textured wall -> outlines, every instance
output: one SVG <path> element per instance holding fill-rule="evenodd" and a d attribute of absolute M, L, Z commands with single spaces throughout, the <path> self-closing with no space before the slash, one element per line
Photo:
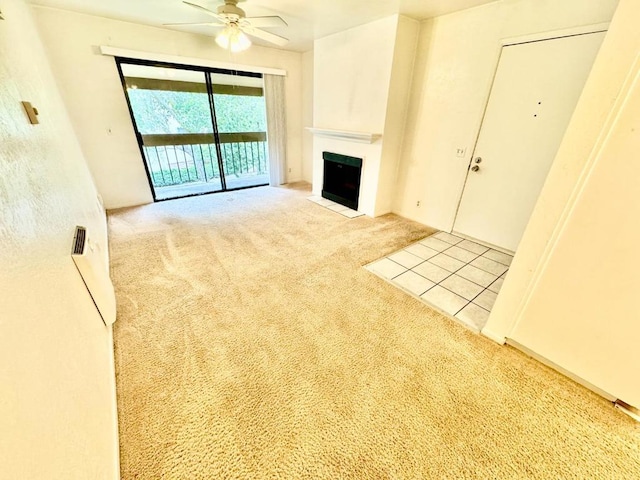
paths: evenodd
<path fill-rule="evenodd" d="M 74 266 L 70 254 L 75 224 L 84 225 L 106 256 L 106 226 L 104 214 L 98 203 L 96 191 L 53 79 L 28 6 L 21 0 L 5 0 L 1 6 L 5 21 L 0 20 L 0 464 L 0 479 L 111 479 L 118 478 L 117 431 L 111 331 L 104 326 Z M 31 101 L 40 111 L 40 125 L 30 126 L 20 100 Z"/>
<path fill-rule="evenodd" d="M 394 206 L 394 212 L 406 217 L 446 231 L 450 231 L 464 184 L 468 165 L 478 133 L 499 57 L 501 39 L 558 30 L 610 21 L 619 0 L 586 1 L 582 0 L 511 0 L 497 2 L 428 20 L 422 23 L 412 87 L 412 93 Z M 456 156 L 456 148 L 466 148 L 466 155 L 461 158 Z"/>

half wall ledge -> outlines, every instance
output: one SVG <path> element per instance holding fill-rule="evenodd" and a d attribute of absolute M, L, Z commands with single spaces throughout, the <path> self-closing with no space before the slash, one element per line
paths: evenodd
<path fill-rule="evenodd" d="M 307 127 L 305 128 L 314 135 L 340 140 L 361 143 L 371 144 L 382 138 L 382 134 L 377 134 L 365 132 L 359 132 L 338 130 L 314 128 L 315 127 Z"/>

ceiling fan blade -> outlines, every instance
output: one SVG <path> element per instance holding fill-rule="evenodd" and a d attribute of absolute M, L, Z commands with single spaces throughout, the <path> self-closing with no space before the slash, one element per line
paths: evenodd
<path fill-rule="evenodd" d="M 185 1 L 183 1 L 183 3 L 199 10 L 206 14 L 215 18 L 221 22 L 226 23 L 226 18 L 206 8 L 196 4 Z"/>
<path fill-rule="evenodd" d="M 263 30 L 251 26 L 249 27 L 241 27 L 244 32 L 250 35 L 269 42 L 275 44 L 279 46 L 284 46 L 290 41 L 285 38 Z"/>
<path fill-rule="evenodd" d="M 261 28 L 268 27 L 287 27 L 288 25 L 285 20 L 278 16 L 262 16 L 258 17 L 247 17 L 246 19 L 252 27 Z"/>
<path fill-rule="evenodd" d="M 203 23 L 166 23 L 162 25 L 165 26 L 206 26 L 219 27 L 223 27 L 226 25 L 223 23 L 205 22 Z"/>

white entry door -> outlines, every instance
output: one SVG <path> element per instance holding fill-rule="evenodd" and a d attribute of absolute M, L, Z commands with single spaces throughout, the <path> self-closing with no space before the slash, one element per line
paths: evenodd
<path fill-rule="evenodd" d="M 605 34 L 601 32 L 507 46 L 503 47 L 498 68 L 454 225 L 454 231 L 511 251 L 516 250 L 576 105 Z"/>

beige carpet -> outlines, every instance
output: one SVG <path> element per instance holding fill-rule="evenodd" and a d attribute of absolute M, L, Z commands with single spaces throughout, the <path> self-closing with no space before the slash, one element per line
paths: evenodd
<path fill-rule="evenodd" d="M 306 200 L 307 190 L 262 188 L 154 204 L 110 214 L 113 273 L 119 304 L 115 333 L 122 472 L 123 479 L 299 479 L 540 478 L 640 479 L 640 427 L 601 398 L 511 348 L 499 346 L 444 317 L 360 267 L 432 232 L 428 228 L 392 215 L 350 220 Z"/>

